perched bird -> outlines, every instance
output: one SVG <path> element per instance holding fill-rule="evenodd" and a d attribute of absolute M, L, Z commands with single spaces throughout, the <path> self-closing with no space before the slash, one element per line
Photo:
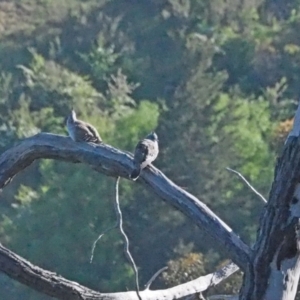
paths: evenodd
<path fill-rule="evenodd" d="M 157 134 L 154 132 L 149 133 L 144 140 L 139 141 L 135 149 L 134 158 L 134 166 L 135 166 L 133 171 L 131 174 L 131 179 L 136 180 L 139 176 L 142 169 L 143 169 L 155 160 L 159 153 L 158 140 Z"/>
<path fill-rule="evenodd" d="M 102 140 L 100 136 L 95 127 L 90 124 L 83 121 L 77 119 L 76 114 L 76 113 L 73 108 L 69 117 L 68 115 L 67 122 L 67 128 L 69 135 L 73 141 L 78 142 L 91 142 L 99 144 L 103 141 Z"/>

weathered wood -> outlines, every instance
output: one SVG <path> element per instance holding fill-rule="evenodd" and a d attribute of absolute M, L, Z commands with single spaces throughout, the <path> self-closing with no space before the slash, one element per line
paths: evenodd
<path fill-rule="evenodd" d="M 107 294 L 94 291 L 75 282 L 66 279 L 54 273 L 42 269 L 32 264 L 4 247 L 0 243 L 0 270 L 12 278 L 36 290 L 53 297 L 64 300 L 138 300 L 136 292 L 134 291 Z M 201 277 L 195 280 L 189 282 L 169 289 L 152 291 L 150 290 L 140 291 L 143 300 L 163 300 L 183 299 L 191 295 L 204 291 L 210 287 L 217 284 L 238 270 L 238 267 L 233 263 L 231 263 L 215 272 Z"/>
<path fill-rule="evenodd" d="M 128 179 L 133 169 L 133 165 L 132 156 L 110 146 L 104 144 L 98 145 L 91 143 L 78 143 L 74 142 L 68 137 L 44 133 L 40 133 L 23 141 L 5 152 L 0 157 L 0 188 L 4 187 L 17 173 L 24 169 L 36 159 L 45 158 L 57 159 L 72 162 L 80 162 L 89 165 L 96 170 L 110 176 L 120 176 Z M 232 230 L 229 226 L 225 223 L 204 204 L 199 199 L 180 188 L 175 184 L 156 168 L 151 165 L 143 171 L 138 181 L 144 185 L 159 197 L 181 211 L 197 225 L 214 239 L 227 254 L 241 269 L 245 269 L 248 263 L 251 250 Z"/>
<path fill-rule="evenodd" d="M 253 255 L 246 271 L 240 299 L 245 300 L 293 300 L 296 294 L 300 273 L 300 240 L 299 238 L 300 220 L 300 140 L 299 136 L 300 130 L 300 111 L 298 107 L 298 116 L 293 129 L 285 145 L 283 152 L 276 164 L 274 180 L 270 193 L 269 200 L 262 214 L 258 234 L 257 241 L 253 249 Z"/>

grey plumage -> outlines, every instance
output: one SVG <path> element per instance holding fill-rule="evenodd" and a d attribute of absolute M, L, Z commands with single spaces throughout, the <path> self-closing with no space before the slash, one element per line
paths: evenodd
<path fill-rule="evenodd" d="M 142 169 L 143 169 L 150 164 L 157 158 L 159 151 L 157 133 L 153 132 L 146 136 L 146 138 L 138 142 L 135 149 L 134 158 L 134 166 L 135 166 L 133 171 L 131 174 L 131 179 L 136 180 L 139 176 Z"/>
<path fill-rule="evenodd" d="M 68 116 L 67 121 L 67 128 L 69 135 L 73 141 L 80 142 L 91 142 L 96 143 L 98 144 L 102 142 L 102 140 L 98 132 L 95 127 L 88 123 L 77 119 L 76 114 L 76 113 L 72 108 L 71 114 Z"/>

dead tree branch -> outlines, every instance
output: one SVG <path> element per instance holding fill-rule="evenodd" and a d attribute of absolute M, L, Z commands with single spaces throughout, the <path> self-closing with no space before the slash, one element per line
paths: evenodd
<path fill-rule="evenodd" d="M 169 268 L 166 266 L 162 268 L 157 271 L 150 279 L 146 284 L 145 287 L 144 291 L 145 290 L 149 290 L 151 285 L 154 281 L 161 273 L 167 269 Z"/>
<path fill-rule="evenodd" d="M 36 290 L 53 297 L 64 300 L 137 300 L 138 298 L 135 291 L 107 294 L 94 291 L 75 282 L 66 279 L 60 276 L 55 273 L 44 270 L 34 265 L 17 255 L 0 244 L 0 270 L 12 278 Z M 217 284 L 231 275 L 239 269 L 235 264 L 231 263 L 216 272 L 200 277 L 192 281 L 164 290 L 149 291 L 151 290 L 139 291 L 143 300 L 157 300 L 162 299 L 167 300 L 180 299 L 203 291 L 212 286 Z"/>
<path fill-rule="evenodd" d="M 118 223 L 120 232 L 123 237 L 124 243 L 124 251 L 125 255 L 132 267 L 134 271 L 135 277 L 136 292 L 139 299 L 140 300 L 142 300 L 140 294 L 139 287 L 139 283 L 138 270 L 136 266 L 135 262 L 130 252 L 129 247 L 129 240 L 123 228 L 123 219 L 122 212 L 120 208 L 119 197 L 119 185 L 120 177 L 117 177 L 116 181 L 115 192 L 116 193 L 115 200 L 115 207 L 116 213 L 118 217 L 119 222 Z"/>
<path fill-rule="evenodd" d="M 243 175 L 235 170 L 232 169 L 228 167 L 225 169 L 227 170 L 234 173 L 235 174 L 242 179 L 251 190 L 265 203 L 267 203 L 267 201 L 264 196 L 257 191 L 246 179 Z"/>
<path fill-rule="evenodd" d="M 32 137 L 25 139 L 15 146 L 3 153 L 0 157 L 0 188 L 5 187 L 16 174 L 24 169 L 37 159 L 46 158 L 61 160 L 76 163 L 80 162 L 88 165 L 97 171 L 110 176 L 128 178 L 133 169 L 132 157 L 124 152 L 105 144 L 98 145 L 90 143 L 75 143 L 68 137 L 45 133 L 40 133 Z M 245 270 L 250 260 L 251 250 L 232 230 L 232 229 L 210 210 L 207 206 L 194 196 L 185 191 L 176 185 L 154 166 L 151 166 L 143 171 L 138 181 L 149 189 L 162 199 L 182 212 L 203 230 L 212 237 L 234 262 L 243 270 Z"/>
<path fill-rule="evenodd" d="M 115 225 L 112 226 L 103 231 L 94 242 L 92 248 L 91 252 L 90 263 L 92 263 L 94 257 L 94 253 L 95 251 L 96 245 L 105 234 L 113 229 L 117 228 L 118 226 L 118 220 L 115 224 Z"/>

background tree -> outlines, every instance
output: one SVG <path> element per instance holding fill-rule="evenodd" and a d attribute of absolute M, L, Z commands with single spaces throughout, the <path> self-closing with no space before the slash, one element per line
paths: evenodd
<path fill-rule="evenodd" d="M 299 5 L 298 1 L 287 1 L 282 7 L 273 1 L 228 2 L 195 0 L 183 1 L 100 1 L 23 1 L 0 1 L 0 64 L 1 68 L 0 89 L 0 144 L 2 152 L 21 139 L 42 131 L 65 134 L 64 119 L 73 105 L 80 113 L 80 117 L 94 124 L 106 143 L 131 152 L 138 139 L 155 127 L 160 139 L 161 154 L 155 164 L 173 180 L 188 191 L 200 197 L 247 242 L 254 242 L 262 205 L 243 183 L 225 170 L 228 165 L 243 173 L 259 191 L 266 195 L 269 191 L 276 156 L 289 130 L 299 92 Z M 46 161 L 35 163 L 16 178 L 1 194 L 0 234 L 2 243 L 32 261 L 49 268 L 91 287 L 110 290 L 133 288 L 133 273 L 121 254 L 121 239 L 116 233 L 111 233 L 97 246 L 93 265 L 88 263 L 93 240 L 115 219 L 111 202 L 113 195 L 113 183 L 104 176 L 100 180 L 84 167 Z M 193 253 L 201 260 L 201 264 L 185 265 L 188 273 L 196 268 L 191 278 L 214 270 L 226 257 L 221 250 L 217 251 L 212 241 L 202 242 L 203 233 L 182 215 L 140 188 L 124 182 L 121 187 L 123 195 L 122 204 L 126 230 L 130 236 L 133 254 L 139 267 L 142 285 L 162 266 L 181 261 Z M 0 283 L 5 298 L 42 299 L 47 298 L 23 287 L 1 275 Z M 153 287 L 165 287 L 173 281 L 165 279 L 174 276 L 171 266 Z M 224 292 L 236 293 L 236 285 L 226 286 Z M 73 250 L 78 239 L 82 240 L 81 249 Z M 103 274 L 99 271 L 103 267 L 110 271 Z M 175 280 L 183 282 L 187 279 L 183 276 Z M 72 263 L 72 258 L 80 263 L 76 266 Z"/>

